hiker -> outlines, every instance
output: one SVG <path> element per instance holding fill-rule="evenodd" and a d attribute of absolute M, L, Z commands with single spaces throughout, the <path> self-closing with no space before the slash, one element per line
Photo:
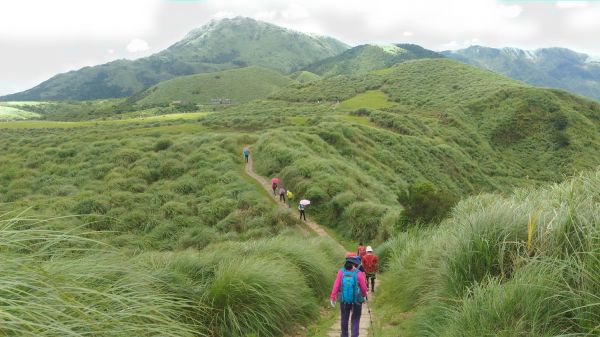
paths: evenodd
<path fill-rule="evenodd" d="M 276 181 L 272 181 L 272 188 L 274 197 L 276 195 L 276 191 L 278 186 L 278 183 Z"/>
<path fill-rule="evenodd" d="M 286 194 L 288 202 L 288 208 L 291 208 L 291 201 L 293 197 L 293 193 L 289 190 L 287 190 Z"/>
<path fill-rule="evenodd" d="M 305 206 L 301 203 L 299 203 L 298 208 L 300 215 L 300 219 L 302 219 L 304 217 L 305 222 L 306 221 L 305 210 Z"/>
<path fill-rule="evenodd" d="M 279 192 L 280 201 L 283 201 L 284 204 L 286 202 L 285 198 L 286 190 L 282 187 L 280 187 Z"/>
<path fill-rule="evenodd" d="M 366 255 L 366 251 L 364 246 L 362 242 L 360 242 L 358 247 L 357 250 L 357 254 L 360 258 L 362 261 L 362 258 Z"/>
<path fill-rule="evenodd" d="M 245 146 L 243 150 L 243 154 L 245 158 L 245 162 L 248 163 L 249 160 L 250 150 L 248 146 Z"/>
<path fill-rule="evenodd" d="M 376 274 L 378 266 L 378 257 L 373 254 L 373 250 L 371 246 L 367 246 L 366 251 L 366 255 L 361 259 L 362 264 L 366 277 L 367 290 L 369 287 L 369 278 L 371 281 L 371 292 L 374 292 L 375 288 L 375 284 Z"/>
<path fill-rule="evenodd" d="M 365 278 L 363 273 L 356 268 L 360 262 L 357 256 L 351 256 L 355 253 L 350 253 L 346 255 L 344 267 L 339 270 L 330 295 L 330 304 L 335 308 L 336 298 L 339 296 L 341 314 L 341 337 L 348 337 L 348 327 L 349 319 L 351 322 L 351 333 L 350 337 L 359 337 L 359 327 L 362 308 L 362 304 L 367 297 L 367 291 Z"/>

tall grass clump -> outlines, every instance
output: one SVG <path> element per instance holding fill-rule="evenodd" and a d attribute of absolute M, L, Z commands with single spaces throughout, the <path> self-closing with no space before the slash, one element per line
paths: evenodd
<path fill-rule="evenodd" d="M 184 308 L 188 305 L 185 300 L 162 292 L 165 284 L 147 274 L 142 267 L 113 249 L 90 238 L 69 233 L 43 229 L 43 223 L 26 219 L 8 218 L 5 214 L 0 221 L 0 250 L 2 254 L 0 265 L 2 272 L 0 279 L 0 300 L 1 334 L 8 336 L 189 336 L 203 335 L 203 331 L 192 329 L 191 325 L 180 321 Z"/>
<path fill-rule="evenodd" d="M 390 240 L 382 249 L 387 270 L 381 289 L 384 295 L 381 306 L 389 310 L 412 311 L 413 317 L 404 321 L 403 325 L 410 336 L 596 336 L 600 331 L 599 263 L 600 255 L 600 170 L 571 179 L 563 183 L 539 189 L 519 189 L 509 198 L 490 195 L 484 195 L 461 201 L 446 221 L 438 228 L 420 232 L 408 232 Z M 382 329 L 391 336 L 396 333 L 389 329 Z"/>
<path fill-rule="evenodd" d="M 259 336 L 280 336 L 315 318 L 336 270 L 336 265 L 344 254 L 331 240 L 299 238 L 297 234 L 289 233 L 271 239 L 242 242 L 223 242 L 210 245 L 202 252 L 186 251 L 171 253 L 151 253 L 143 254 L 140 259 L 157 271 L 159 277 L 169 284 L 168 289 L 175 296 L 182 296 L 195 305 L 188 314 L 209 331 L 211 336 L 246 336 L 253 333 Z"/>

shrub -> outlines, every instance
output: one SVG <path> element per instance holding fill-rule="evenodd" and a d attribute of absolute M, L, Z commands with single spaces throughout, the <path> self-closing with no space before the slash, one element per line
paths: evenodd
<path fill-rule="evenodd" d="M 407 192 L 398 196 L 399 202 L 403 205 L 404 209 L 403 216 L 411 223 L 436 223 L 440 221 L 449 214 L 451 209 L 457 201 L 457 198 L 451 194 L 443 191 L 436 190 L 432 184 L 428 183 L 417 183 L 419 184 L 410 185 Z"/>
<path fill-rule="evenodd" d="M 171 140 L 167 139 L 161 139 L 156 143 L 154 147 L 154 151 L 159 152 L 157 151 L 162 151 L 166 150 L 172 146 L 173 144 L 173 142 Z"/>

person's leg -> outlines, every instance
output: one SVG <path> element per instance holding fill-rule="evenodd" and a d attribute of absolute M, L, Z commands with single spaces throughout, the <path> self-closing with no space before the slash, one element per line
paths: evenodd
<path fill-rule="evenodd" d="M 362 308 L 362 304 L 355 304 L 353 305 L 352 305 L 351 326 L 351 337 L 359 337 L 359 330 L 360 320 Z"/>
<path fill-rule="evenodd" d="M 352 306 L 353 305 L 343 304 L 345 303 L 340 303 L 341 317 L 341 337 L 348 337 L 348 326 L 350 314 Z"/>
<path fill-rule="evenodd" d="M 374 292 L 375 288 L 374 289 L 375 285 L 375 280 L 376 278 L 374 273 L 372 277 L 371 278 L 372 287 L 371 285 L 371 291 Z"/>
<path fill-rule="evenodd" d="M 303 209 L 302 211 L 302 215 L 305 221 L 306 221 L 305 211 Z"/>

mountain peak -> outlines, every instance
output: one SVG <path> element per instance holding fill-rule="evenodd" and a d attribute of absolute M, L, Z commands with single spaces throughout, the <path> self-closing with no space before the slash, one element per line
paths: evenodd
<path fill-rule="evenodd" d="M 350 47 L 333 38 L 307 34 L 246 17 L 240 17 L 215 19 L 188 33 L 183 39 L 157 54 L 132 61 L 114 62 L 94 67 L 88 67 L 58 75 L 43 83 L 27 91 L 2 97 L 11 100 L 42 100 L 73 99 L 77 100 L 122 97 L 131 95 L 159 82 L 179 76 L 218 71 L 255 65 L 272 69 L 284 73 L 290 73 L 320 60 L 339 54 Z"/>

